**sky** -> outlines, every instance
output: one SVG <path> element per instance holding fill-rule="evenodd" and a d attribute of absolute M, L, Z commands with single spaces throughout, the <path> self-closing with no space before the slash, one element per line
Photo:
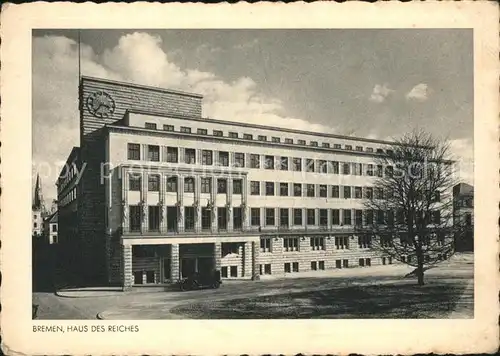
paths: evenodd
<path fill-rule="evenodd" d="M 81 51 L 78 51 L 78 30 L 33 30 L 32 55 L 33 174 L 40 173 L 45 201 L 56 199 L 55 181 L 72 147 L 79 144 L 79 121 L 77 96 L 78 78 L 78 58 L 80 52 L 81 74 L 203 94 L 203 115 L 209 118 L 382 139 L 397 138 L 415 129 L 422 129 L 451 144 L 453 158 L 459 162 L 460 181 L 473 183 L 473 47 L 472 30 L 450 29 L 343 30 L 339 29 L 283 30 L 142 30 L 80 30 Z"/>

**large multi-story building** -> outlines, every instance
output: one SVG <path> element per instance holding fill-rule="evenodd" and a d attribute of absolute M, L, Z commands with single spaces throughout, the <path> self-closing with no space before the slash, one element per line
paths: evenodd
<path fill-rule="evenodd" d="M 374 178 L 384 174 L 383 167 L 375 165 L 376 158 L 390 147 L 391 142 L 202 118 L 202 99 L 200 95 L 87 77 L 83 77 L 80 84 L 80 118 L 81 136 L 80 149 L 74 149 L 69 159 L 83 173 L 78 179 L 61 177 L 59 183 L 59 240 L 77 241 L 72 263 L 82 267 L 90 280 L 132 285 L 169 282 L 193 272 L 209 268 L 220 269 L 223 278 L 256 278 L 260 275 L 272 275 L 392 263 L 392 259 L 370 249 L 370 237 L 356 234 L 355 225 L 372 224 L 375 216 L 363 213 L 363 199 L 383 194 L 372 188 Z M 60 182 L 68 179 L 69 189 Z"/>
<path fill-rule="evenodd" d="M 474 221 L 473 217 L 474 203 L 474 187 L 466 183 L 459 183 L 453 187 L 453 222 L 455 226 L 460 226 L 459 233 L 459 238 L 457 238 L 455 244 L 456 244 L 455 249 L 458 251 L 473 251 L 474 245 Z"/>

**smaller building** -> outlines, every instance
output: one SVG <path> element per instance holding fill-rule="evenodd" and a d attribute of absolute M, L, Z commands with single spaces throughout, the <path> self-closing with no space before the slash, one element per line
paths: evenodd
<path fill-rule="evenodd" d="M 44 221 L 44 235 L 48 244 L 57 244 L 58 242 L 58 213 L 59 212 L 55 211 L 47 217 Z"/>
<path fill-rule="evenodd" d="M 459 229 L 458 235 L 455 239 L 455 249 L 460 252 L 467 251 L 473 251 L 474 245 L 474 221 L 473 217 L 474 207 L 474 186 L 464 183 L 459 183 L 453 187 L 453 224 L 462 228 Z"/>
<path fill-rule="evenodd" d="M 44 211 L 42 195 L 41 190 L 41 183 L 39 175 L 37 175 L 33 198 L 32 207 L 32 236 L 42 237 L 43 231 L 43 217 Z"/>

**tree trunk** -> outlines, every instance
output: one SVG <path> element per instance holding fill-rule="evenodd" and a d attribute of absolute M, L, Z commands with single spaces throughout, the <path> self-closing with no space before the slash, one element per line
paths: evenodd
<path fill-rule="evenodd" d="M 424 285 L 424 273 L 423 264 L 419 261 L 418 265 L 417 270 L 418 285 Z"/>

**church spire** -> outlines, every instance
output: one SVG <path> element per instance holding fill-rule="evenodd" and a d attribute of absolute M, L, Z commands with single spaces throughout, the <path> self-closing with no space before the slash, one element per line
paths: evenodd
<path fill-rule="evenodd" d="M 41 184 L 39 174 L 37 174 L 37 176 L 34 194 L 32 207 L 34 210 L 38 210 L 42 209 L 43 202 L 42 199 Z"/>

